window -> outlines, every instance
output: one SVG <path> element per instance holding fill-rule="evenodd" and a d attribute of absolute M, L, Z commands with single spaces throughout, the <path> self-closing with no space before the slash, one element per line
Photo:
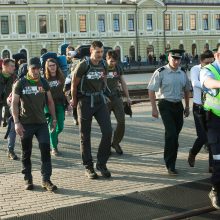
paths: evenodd
<path fill-rule="evenodd" d="M 39 32 L 42 34 L 47 33 L 47 28 L 46 15 L 40 15 L 39 18 Z"/>
<path fill-rule="evenodd" d="M 26 16 L 24 15 L 19 15 L 18 18 L 18 33 L 21 34 L 26 34 Z"/>
<path fill-rule="evenodd" d="M 98 31 L 101 32 L 105 32 L 105 15 L 98 15 Z"/>
<path fill-rule="evenodd" d="M 80 15 L 79 18 L 79 22 L 80 32 L 86 32 L 86 15 Z"/>
<path fill-rule="evenodd" d="M 164 20 L 165 24 L 165 29 L 166 31 L 170 31 L 170 14 L 165 14 L 165 22 Z"/>
<path fill-rule="evenodd" d="M 64 24 L 65 26 L 65 33 L 67 33 L 67 23 L 66 16 L 61 15 L 60 14 L 59 19 L 60 33 L 64 33 Z"/>
<path fill-rule="evenodd" d="M 113 29 L 115 32 L 120 31 L 120 27 L 119 14 L 114 14 L 113 17 Z"/>
<path fill-rule="evenodd" d="M 1 16 L 1 34 L 9 34 L 9 25 L 8 16 Z"/>
<path fill-rule="evenodd" d="M 183 30 L 183 15 L 182 14 L 178 14 L 177 17 L 177 29 L 179 30 Z"/>
<path fill-rule="evenodd" d="M 147 14 L 146 21 L 146 25 L 147 31 L 152 31 L 153 29 L 152 15 L 153 14 Z"/>
<path fill-rule="evenodd" d="M 220 30 L 220 14 L 218 14 L 215 16 L 216 22 L 216 30 Z"/>
<path fill-rule="evenodd" d="M 5 59 L 6 58 L 10 58 L 10 52 L 8 50 L 4 50 L 2 54 L 2 58 Z"/>
<path fill-rule="evenodd" d="M 196 30 L 196 15 L 195 14 L 191 14 L 190 17 L 190 30 Z"/>
<path fill-rule="evenodd" d="M 129 14 L 128 17 L 128 31 L 134 31 L 134 14 Z"/>
<path fill-rule="evenodd" d="M 205 15 L 202 15 L 203 26 L 203 30 L 208 30 L 208 14 L 203 14 Z"/>

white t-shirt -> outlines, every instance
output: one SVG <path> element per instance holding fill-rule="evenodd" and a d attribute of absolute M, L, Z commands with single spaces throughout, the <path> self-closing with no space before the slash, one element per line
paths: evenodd
<path fill-rule="evenodd" d="M 200 76 L 201 64 L 197 65 L 196 65 L 191 68 L 190 73 L 191 81 L 193 89 L 193 102 L 197 104 L 202 104 L 201 96 L 202 92 L 202 86 L 200 80 Z"/>

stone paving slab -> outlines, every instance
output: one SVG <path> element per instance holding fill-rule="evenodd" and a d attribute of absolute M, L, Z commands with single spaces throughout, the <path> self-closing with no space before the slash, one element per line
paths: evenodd
<path fill-rule="evenodd" d="M 84 169 L 81 163 L 79 147 L 79 141 L 78 128 L 72 124 L 72 118 L 66 115 L 65 127 L 64 131 L 60 136 L 60 150 L 63 155 L 52 159 L 53 165 L 53 170 L 52 181 L 58 186 L 59 190 L 55 193 L 46 192 L 41 188 L 40 161 L 39 150 L 35 141 L 32 156 L 34 185 L 36 186 L 34 191 L 25 191 L 23 187 L 23 177 L 20 172 L 21 162 L 8 160 L 6 156 L 6 142 L 3 138 L 5 129 L 0 127 L 0 219 L 5 219 L 15 216 L 23 216 L 28 214 L 42 212 L 63 207 L 105 199 L 138 191 L 143 191 L 166 187 L 186 182 L 194 181 L 207 178 L 211 175 L 207 173 L 208 168 L 207 153 L 202 152 L 197 156 L 196 167 L 190 168 L 187 163 L 188 152 L 194 141 L 195 137 L 195 130 L 192 115 L 185 120 L 185 124 L 180 136 L 180 145 L 177 163 L 177 169 L 181 172 L 178 177 L 169 177 L 164 166 L 163 157 L 164 129 L 161 119 L 153 120 L 151 116 L 151 108 L 149 103 L 141 103 L 133 106 L 133 110 L 134 114 L 132 118 L 126 116 L 126 133 L 122 144 L 125 154 L 120 156 L 113 152 L 108 164 L 108 166 L 112 173 L 112 178 L 108 179 L 101 177 L 96 180 L 89 180 L 84 175 Z M 92 142 L 94 161 L 96 161 L 97 146 L 100 140 L 100 132 L 96 122 L 94 120 L 92 131 Z M 20 143 L 17 139 L 16 152 L 20 155 Z M 113 118 L 113 126 L 116 124 Z"/>

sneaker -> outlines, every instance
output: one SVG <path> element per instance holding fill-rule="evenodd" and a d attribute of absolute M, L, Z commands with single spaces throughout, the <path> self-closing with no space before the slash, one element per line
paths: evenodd
<path fill-rule="evenodd" d="M 33 190 L 34 186 L 33 185 L 33 181 L 29 179 L 30 180 L 25 180 L 25 190 Z"/>
<path fill-rule="evenodd" d="M 16 155 L 14 151 L 8 151 L 8 158 L 12 160 L 18 160 L 18 156 Z"/>
<path fill-rule="evenodd" d="M 51 150 L 51 155 L 56 156 L 60 156 L 62 154 L 57 150 L 59 149 L 55 148 Z"/>
<path fill-rule="evenodd" d="M 43 181 L 42 183 L 42 187 L 48 191 L 54 191 L 58 189 L 56 185 L 55 185 L 49 180 L 47 181 Z"/>
<path fill-rule="evenodd" d="M 178 174 L 177 170 L 175 169 L 168 168 L 168 174 L 172 176 L 177 176 Z"/>
<path fill-rule="evenodd" d="M 112 148 L 114 148 L 117 154 L 122 155 L 123 153 L 123 152 L 120 145 L 119 144 L 113 145 L 112 143 Z"/>
<path fill-rule="evenodd" d="M 97 179 L 98 177 L 98 176 L 93 167 L 86 167 L 85 173 L 85 177 L 86 176 L 90 179 Z"/>
<path fill-rule="evenodd" d="M 98 169 L 101 173 L 103 177 L 107 178 L 111 177 L 111 173 L 110 172 L 107 168 L 105 164 L 104 165 L 96 164 L 97 171 Z"/>
<path fill-rule="evenodd" d="M 212 189 L 209 194 L 209 197 L 211 201 L 213 207 L 217 209 L 220 209 L 220 203 L 218 194 L 216 190 L 212 187 Z"/>
<path fill-rule="evenodd" d="M 192 151 L 189 151 L 188 162 L 190 166 L 190 167 L 194 167 L 195 163 L 195 158 L 196 156 L 195 155 L 190 152 Z"/>

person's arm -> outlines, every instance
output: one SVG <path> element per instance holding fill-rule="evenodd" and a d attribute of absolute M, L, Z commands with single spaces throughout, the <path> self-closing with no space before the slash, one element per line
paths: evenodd
<path fill-rule="evenodd" d="M 53 131 L 56 127 L 56 122 L 57 124 L 55 109 L 54 102 L 50 91 L 47 91 L 46 96 L 47 94 L 47 103 L 49 110 L 50 113 L 52 118 L 52 126 L 51 131 Z"/>
<path fill-rule="evenodd" d="M 190 113 L 189 102 L 190 95 L 190 91 L 185 91 L 184 94 L 185 106 L 184 113 L 185 117 L 188 117 Z"/>
<path fill-rule="evenodd" d="M 220 88 L 220 81 L 218 80 L 216 80 L 210 77 L 207 77 L 204 81 L 204 86 L 209 89 L 216 89 Z"/>
<path fill-rule="evenodd" d="M 128 104 L 132 104 L 132 102 L 130 98 L 129 93 L 127 86 L 127 85 L 123 76 L 122 74 L 120 78 L 122 88 L 125 95 L 127 99 Z"/>
<path fill-rule="evenodd" d="M 12 110 L 12 115 L 14 120 L 15 128 L 16 133 L 22 138 L 24 134 L 24 129 L 21 123 L 20 124 L 19 115 L 19 108 L 20 96 L 16 94 L 13 93 L 12 96 L 12 100 L 11 104 Z"/>
<path fill-rule="evenodd" d="M 190 75 L 191 81 L 193 87 L 196 87 L 200 89 L 202 88 L 201 83 L 199 79 L 200 72 L 200 68 L 199 68 L 195 66 L 196 67 L 192 67 L 190 71 Z"/>
<path fill-rule="evenodd" d="M 70 102 L 74 109 L 75 108 L 77 107 L 77 101 L 78 103 L 77 96 L 77 88 L 79 84 L 81 79 L 79 78 L 74 74 L 73 78 L 72 76 L 71 90 L 71 94 L 72 100 Z"/>
<path fill-rule="evenodd" d="M 156 98 L 155 91 L 151 90 L 148 90 L 148 92 L 152 108 L 152 115 L 154 118 L 158 118 L 159 115 L 158 110 L 156 104 Z"/>

